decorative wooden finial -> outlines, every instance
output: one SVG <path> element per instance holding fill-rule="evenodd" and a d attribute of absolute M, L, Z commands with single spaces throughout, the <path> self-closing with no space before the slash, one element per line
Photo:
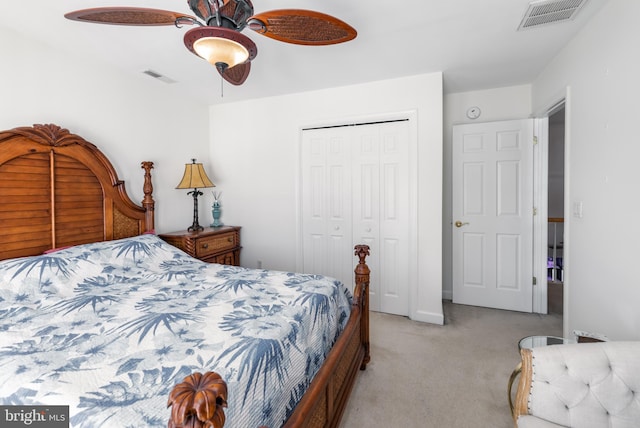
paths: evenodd
<path fill-rule="evenodd" d="M 370 255 L 370 247 L 367 245 L 361 244 L 355 246 L 355 255 L 358 256 L 359 260 L 358 264 L 355 269 L 356 277 L 356 284 L 360 282 L 365 280 L 365 276 L 368 285 L 370 270 L 366 263 L 366 257 Z"/>
<path fill-rule="evenodd" d="M 171 392 L 166 406 L 171 407 L 171 417 L 168 423 L 168 428 L 202 428 L 206 427 L 223 428 L 225 421 L 224 409 L 227 405 L 227 385 L 220 375 L 214 372 L 207 372 L 203 374 L 196 372 L 184 378 L 183 382 L 175 386 Z"/>
<path fill-rule="evenodd" d="M 355 246 L 355 255 L 359 257 L 359 261 L 360 265 L 365 263 L 365 258 L 370 255 L 370 249 L 368 245 L 367 245 L 360 244 Z"/>

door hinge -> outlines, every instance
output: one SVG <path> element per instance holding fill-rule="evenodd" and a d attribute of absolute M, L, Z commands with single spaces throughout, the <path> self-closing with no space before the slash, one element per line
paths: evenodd
<path fill-rule="evenodd" d="M 534 275 L 533 280 L 533 282 L 532 280 L 533 285 L 537 285 L 537 279 Z"/>
<path fill-rule="evenodd" d="M 535 207 L 533 207 L 533 215 L 536 216 L 537 214 L 537 208 Z"/>
<path fill-rule="evenodd" d="M 533 138 L 533 145 L 537 145 L 538 143 L 538 138 L 539 137 L 535 136 Z"/>

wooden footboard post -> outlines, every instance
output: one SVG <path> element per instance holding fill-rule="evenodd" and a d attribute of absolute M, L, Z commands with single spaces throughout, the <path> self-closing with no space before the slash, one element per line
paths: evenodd
<path fill-rule="evenodd" d="M 359 262 L 355 269 L 355 279 L 356 285 L 355 290 L 357 294 L 356 299 L 362 299 L 361 336 L 365 351 L 364 357 L 360 367 L 361 370 L 365 370 L 370 360 L 369 320 L 369 294 L 370 270 L 365 261 L 366 257 L 370 254 L 368 245 L 355 245 L 355 255 L 359 257 Z"/>
<path fill-rule="evenodd" d="M 155 227 L 154 224 L 154 208 L 155 204 L 154 200 L 152 196 L 153 188 L 151 178 L 151 172 L 150 172 L 153 167 L 153 162 L 147 161 L 141 162 L 141 167 L 145 170 L 143 190 L 144 194 L 142 205 L 145 210 L 145 232 L 153 231 Z"/>

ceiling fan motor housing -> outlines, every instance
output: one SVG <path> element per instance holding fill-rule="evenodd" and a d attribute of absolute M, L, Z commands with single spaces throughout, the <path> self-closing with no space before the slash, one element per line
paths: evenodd
<path fill-rule="evenodd" d="M 245 27 L 248 19 L 253 15 L 254 11 L 252 3 L 248 0 L 216 0 L 217 4 L 214 6 L 207 0 L 189 0 L 189 5 L 192 11 L 209 26 L 213 26 L 234 29 L 240 31 Z M 215 6 L 217 6 L 218 13 L 217 14 Z"/>

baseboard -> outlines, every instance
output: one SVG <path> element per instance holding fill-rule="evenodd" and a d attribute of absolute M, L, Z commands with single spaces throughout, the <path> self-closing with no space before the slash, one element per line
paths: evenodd
<path fill-rule="evenodd" d="M 409 317 L 411 320 L 440 325 L 444 325 L 444 317 L 443 313 L 435 313 L 423 311 L 417 311 Z"/>

